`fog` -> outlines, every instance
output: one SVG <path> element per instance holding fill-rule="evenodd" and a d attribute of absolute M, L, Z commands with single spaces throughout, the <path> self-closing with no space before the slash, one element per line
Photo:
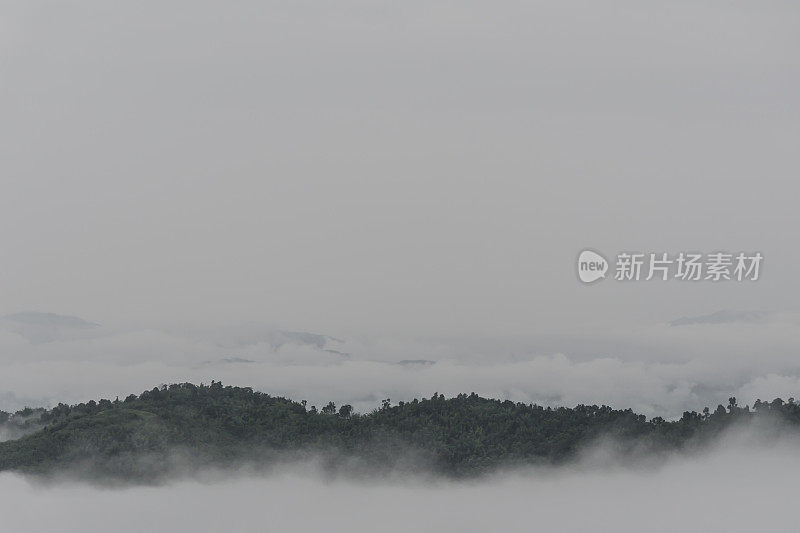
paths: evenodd
<path fill-rule="evenodd" d="M 766 444 L 751 435 L 731 435 L 716 448 L 698 456 L 674 457 L 655 463 L 622 467 L 606 460 L 599 449 L 576 464 L 556 469 L 528 469 L 502 473 L 479 481 L 457 482 L 398 476 L 368 480 L 323 476 L 311 465 L 292 465 L 266 474 L 239 472 L 209 472 L 161 486 L 110 488 L 69 481 L 44 482 L 8 473 L 0 474 L 2 528 L 12 531 L 93 531 L 108 530 L 137 532 L 147 530 L 209 531 L 251 529 L 266 531 L 499 531 L 666 531 L 792 531 L 795 526 L 796 479 L 800 473 L 800 444 L 795 440 L 779 440 Z"/>
<path fill-rule="evenodd" d="M 277 0 L 207 1 L 6 0 L 0 8 L 0 410 L 128 396 L 164 383 L 220 380 L 320 406 L 332 401 L 367 412 L 383 401 L 465 393 L 545 405 L 606 404 L 668 419 L 737 397 L 740 404 L 798 395 L 800 388 L 800 275 L 797 147 L 800 143 L 800 4 L 784 1 L 496 1 L 344 0 L 333 3 Z M 261 524 L 272 531 L 664 530 L 787 530 L 799 462 L 795 443 L 770 446 L 737 443 L 712 453 L 640 469 L 582 464 L 556 471 L 513 472 L 465 484 L 403 478 L 372 481 L 324 478 L 308 468 L 174 481 L 168 486 L 106 490 L 68 480 L 45 486 L 14 474 L 0 473 L 0 528 L 12 530 L 238 530 Z M 757 283 L 661 282 L 579 284 L 574 259 L 587 246 L 604 253 L 761 252 L 765 265 Z"/>
<path fill-rule="evenodd" d="M 755 320 L 705 323 L 703 318 L 690 319 L 700 323 L 675 326 L 665 323 L 632 329 L 583 331 L 567 336 L 464 337 L 338 336 L 338 332 L 310 333 L 285 331 L 274 326 L 254 324 L 163 329 L 109 328 L 89 320 L 27 313 L 22 324 L 15 318 L 0 319 L 0 409 L 7 410 L 128 396 L 164 383 L 221 381 L 321 406 L 332 400 L 339 405 L 347 403 L 366 413 L 388 398 L 395 402 L 430 396 L 435 392 L 450 396 L 473 391 L 483 396 L 544 405 L 606 404 L 618 408 L 631 408 L 647 416 L 680 417 L 683 411 L 726 405 L 730 396 L 736 396 L 742 405 L 761 399 L 798 397 L 800 370 L 795 358 L 800 348 L 800 317 L 791 313 L 758 315 Z"/>
<path fill-rule="evenodd" d="M 738 395 L 745 401 L 791 394 L 798 382 L 798 248 L 797 169 L 800 9 L 790 2 L 675 2 L 662 6 L 625 1 L 607 7 L 589 1 L 480 3 L 360 2 L 333 5 L 278 2 L 141 2 L 130 6 L 91 1 L 4 1 L 0 29 L 0 176 L 0 233 L 0 409 L 128 395 L 165 382 L 222 380 L 317 403 L 333 400 L 367 410 L 382 399 L 468 392 L 546 404 L 605 403 L 669 417 Z M 586 245 L 605 251 L 760 250 L 765 256 L 763 276 L 755 283 L 612 283 L 582 287 L 575 278 L 574 257 Z M 323 345 L 280 335 L 304 331 L 325 336 Z M 54 323 L 49 313 L 76 318 Z"/>
<path fill-rule="evenodd" d="M 800 74 L 800 7 L 791 2 L 674 1 L 665 6 L 626 0 L 605 5 L 586 0 L 517 2 L 325 2 L 243 1 L 234 6 L 205 1 L 142 2 L 112 6 L 102 1 L 4 1 L 0 30 L 0 167 L 5 192 L 0 199 L 2 313 L 36 310 L 75 315 L 111 326 L 267 322 L 292 330 L 372 334 L 500 336 L 533 332 L 573 334 L 587 327 L 649 324 L 724 310 L 796 311 L 798 252 L 792 244 L 800 218 L 796 204 Z M 574 258 L 587 245 L 603 251 L 762 251 L 765 275 L 754 284 L 606 283 L 589 290 L 575 282 Z"/>

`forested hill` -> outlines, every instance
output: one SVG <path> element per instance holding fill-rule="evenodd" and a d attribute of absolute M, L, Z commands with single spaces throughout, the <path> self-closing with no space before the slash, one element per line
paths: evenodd
<path fill-rule="evenodd" d="M 381 408 L 367 414 L 355 414 L 349 405 L 316 407 L 213 381 L 211 385 L 172 384 L 114 401 L 104 399 L 71 406 L 61 404 L 50 410 L 24 410 L 12 415 L 0 411 L 0 428 L 31 432 L 19 438 L 0 443 L 0 470 L 20 470 L 44 473 L 77 466 L 94 475 L 144 478 L 166 474 L 178 455 L 184 465 L 223 464 L 244 460 L 265 462 L 278 456 L 305 454 L 328 457 L 331 464 L 356 464 L 386 470 L 405 460 L 406 466 L 455 476 L 472 475 L 506 465 L 560 462 L 574 457 L 583 446 L 605 436 L 638 450 L 674 450 L 713 441 L 722 430 L 737 422 L 760 420 L 773 427 L 800 428 L 800 407 L 792 401 L 756 402 L 752 409 L 738 406 L 732 397 L 727 407 L 719 406 L 712 412 L 686 412 L 679 421 L 652 420 L 631 411 L 593 405 L 570 408 L 552 408 L 463 394 L 450 398 L 435 394 L 430 398 L 393 405 L 386 399 Z"/>

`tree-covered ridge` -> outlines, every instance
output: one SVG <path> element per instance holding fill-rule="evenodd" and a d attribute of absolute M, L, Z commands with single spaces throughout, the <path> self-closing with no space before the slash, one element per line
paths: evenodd
<path fill-rule="evenodd" d="M 425 468 L 451 475 L 469 475 L 506 465 L 560 462 L 574 457 L 583 447 L 601 437 L 609 437 L 638 449 L 673 450 L 705 443 L 736 422 L 757 419 L 800 429 L 800 406 L 791 399 L 740 407 L 732 397 L 727 408 L 720 405 L 715 411 L 685 412 L 679 421 L 667 421 L 605 406 L 587 405 L 554 408 L 482 398 L 473 393 L 446 398 L 442 395 L 392 405 L 387 398 L 380 409 L 364 414 L 354 413 L 351 405 L 337 407 L 331 402 L 322 409 L 241 387 L 230 387 L 214 381 L 211 385 L 173 384 L 112 401 L 106 399 L 69 406 L 62 403 L 50 410 L 25 409 L 12 415 L 0 411 L 0 423 L 40 429 L 18 439 L 0 443 L 0 470 L 48 471 L 56 467 L 80 463 L 105 474 L 126 476 L 149 475 L 164 467 L 171 451 L 178 448 L 199 462 L 231 461 L 262 456 L 266 453 L 314 452 L 358 459 L 367 464 L 388 468 L 410 451 Z M 142 472 L 140 458 L 147 457 L 150 471 Z"/>

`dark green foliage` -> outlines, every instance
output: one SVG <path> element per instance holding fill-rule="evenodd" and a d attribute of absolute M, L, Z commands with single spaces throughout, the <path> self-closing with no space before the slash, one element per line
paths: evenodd
<path fill-rule="evenodd" d="M 39 430 L 18 439 L 0 443 L 0 470 L 17 469 L 42 472 L 79 463 L 107 475 L 128 477 L 157 475 L 165 469 L 171 452 L 179 448 L 198 463 L 232 461 L 265 457 L 270 453 L 323 453 L 342 461 L 352 457 L 370 465 L 390 467 L 412 451 L 415 463 L 449 475 L 472 475 L 503 465 L 561 462 L 573 457 L 582 447 L 604 436 L 632 449 L 673 450 L 710 440 L 735 422 L 759 418 L 800 428 L 800 407 L 793 401 L 756 402 L 753 409 L 739 407 L 734 398 L 714 411 L 685 412 L 680 420 L 648 419 L 629 410 L 616 410 L 606 406 L 579 405 L 574 408 L 553 408 L 482 398 L 473 393 L 446 399 L 442 394 L 393 406 L 387 398 L 381 408 L 367 414 L 355 414 L 349 404 L 336 408 L 332 401 L 318 411 L 300 403 L 239 387 L 225 387 L 217 381 L 210 385 L 176 384 L 159 387 L 121 400 L 101 400 L 70 406 L 61 404 L 50 410 L 25 409 L 12 415 L 0 412 L 0 425 L 17 421 Z"/>

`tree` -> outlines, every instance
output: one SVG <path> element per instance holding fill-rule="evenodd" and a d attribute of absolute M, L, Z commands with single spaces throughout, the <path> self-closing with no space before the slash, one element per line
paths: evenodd
<path fill-rule="evenodd" d="M 729 400 L 728 410 L 731 414 L 732 413 L 737 410 L 737 401 L 735 397 L 730 397 Z"/>

